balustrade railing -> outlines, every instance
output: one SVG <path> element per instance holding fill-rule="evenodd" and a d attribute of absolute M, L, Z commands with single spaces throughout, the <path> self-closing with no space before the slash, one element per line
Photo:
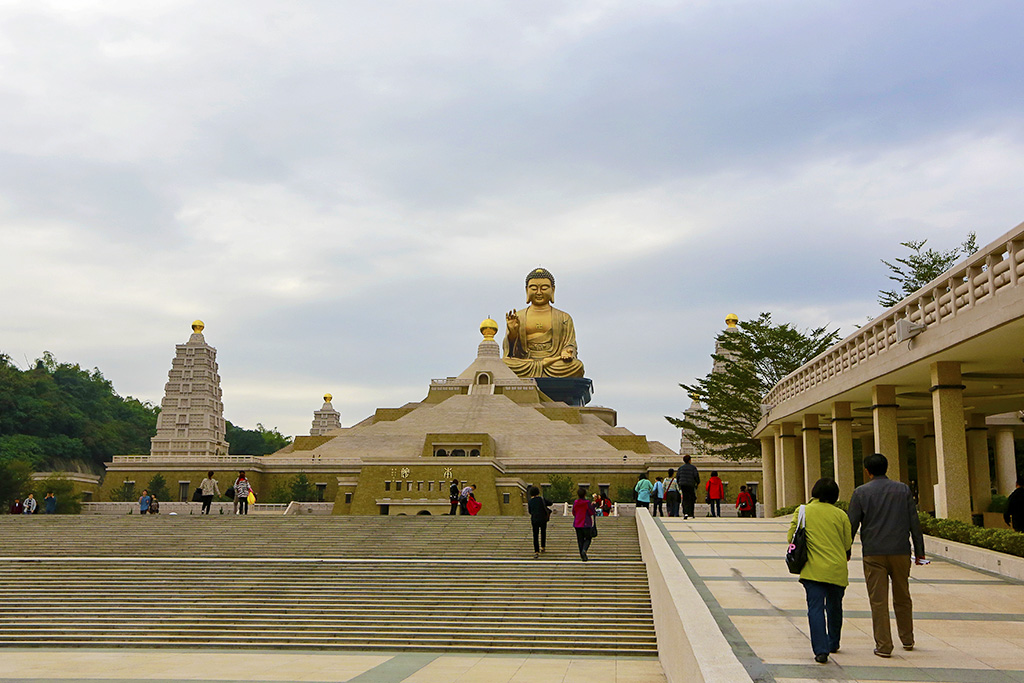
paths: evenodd
<path fill-rule="evenodd" d="M 762 401 L 770 409 L 830 379 L 859 367 L 875 358 L 883 356 L 896 345 L 896 322 L 902 319 L 924 325 L 926 331 L 951 320 L 964 311 L 1012 292 L 1024 278 L 1024 223 L 996 241 L 964 260 L 887 311 L 786 377 L 773 387 Z"/>

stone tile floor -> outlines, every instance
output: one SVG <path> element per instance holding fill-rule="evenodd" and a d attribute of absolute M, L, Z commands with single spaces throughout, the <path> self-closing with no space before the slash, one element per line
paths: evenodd
<path fill-rule="evenodd" d="M 912 569 L 911 586 L 915 612 L 916 650 L 907 653 L 898 648 L 887 661 L 874 656 L 869 607 L 863 577 L 859 543 L 855 543 L 850 569 L 851 584 L 844 599 L 844 623 L 841 649 L 825 666 L 813 662 L 808 634 L 803 587 L 787 571 L 782 557 L 789 520 L 661 518 L 664 530 L 679 549 L 681 560 L 696 581 L 726 632 L 733 631 L 734 649 L 753 655 L 751 661 L 762 660 L 760 673 L 781 683 L 840 681 L 867 683 L 891 681 L 977 683 L 1024 682 L 1024 584 L 932 557 L 932 564 Z"/>
<path fill-rule="evenodd" d="M 515 656 L 421 653 L 344 654 L 319 652 L 225 651 L 174 649 L 83 649 L 24 648 L 0 650 L 0 681 L 35 683 L 89 683 L 143 681 L 150 683 L 253 681 L 272 683 L 303 681 L 323 683 L 595 683 L 664 683 L 666 679 L 657 658 L 605 657 L 565 657 L 538 655 Z"/>

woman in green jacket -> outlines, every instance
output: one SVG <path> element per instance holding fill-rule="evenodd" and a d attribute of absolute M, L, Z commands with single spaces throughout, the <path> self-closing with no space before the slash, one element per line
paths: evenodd
<path fill-rule="evenodd" d="M 848 562 L 851 556 L 852 540 L 851 525 L 847 514 L 834 505 L 839 495 L 839 487 L 832 478 L 822 478 L 817 481 L 812 490 L 812 501 L 804 507 L 808 559 L 800 574 L 800 581 L 805 588 L 810 635 L 815 662 L 826 663 L 830 654 L 839 650 L 842 624 L 842 601 L 848 582 Z M 787 539 L 791 541 L 797 528 L 800 510 L 795 511 Z"/>

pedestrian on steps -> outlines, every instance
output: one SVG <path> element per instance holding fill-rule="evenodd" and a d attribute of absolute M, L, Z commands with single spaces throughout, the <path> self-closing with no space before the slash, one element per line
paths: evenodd
<path fill-rule="evenodd" d="M 815 661 L 822 664 L 827 663 L 830 654 L 839 651 L 843 617 L 842 602 L 848 582 L 848 563 L 851 557 L 852 531 L 849 517 L 834 505 L 839 496 L 839 485 L 831 478 L 821 478 L 813 485 L 811 502 L 803 507 L 808 560 L 800 572 L 800 582 L 805 589 L 810 638 Z M 800 513 L 799 509 L 794 513 L 787 540 L 791 541 L 797 529 Z"/>
<path fill-rule="evenodd" d="M 588 561 L 588 551 L 593 539 L 596 535 L 596 509 L 592 501 L 588 500 L 586 488 L 580 487 L 577 492 L 577 499 L 573 505 L 573 525 L 576 533 L 579 550 L 582 562 Z"/>
<path fill-rule="evenodd" d="M 244 471 L 240 471 L 238 476 L 233 485 L 235 491 L 236 511 L 236 515 L 247 515 L 249 506 L 248 500 L 248 496 L 252 488 L 246 476 Z"/>
<path fill-rule="evenodd" d="M 667 483 L 665 487 L 666 491 L 666 500 L 668 515 L 670 517 L 677 517 L 679 512 L 680 502 L 681 498 L 678 483 L 676 479 L 674 469 L 668 469 Z"/>
<path fill-rule="evenodd" d="M 551 514 L 550 503 L 540 495 L 540 489 L 536 486 L 532 486 L 529 490 L 528 512 L 530 513 L 535 559 L 540 557 L 540 553 L 545 552 L 546 540 L 546 527 Z"/>
<path fill-rule="evenodd" d="M 683 459 L 684 463 L 678 470 L 676 477 L 682 501 L 682 511 L 684 519 L 694 517 L 694 513 L 696 498 L 696 488 L 700 482 L 700 476 L 696 467 L 691 464 L 691 455 L 685 455 Z"/>
<path fill-rule="evenodd" d="M 710 477 L 705 485 L 708 503 L 710 507 L 710 517 L 721 517 L 721 502 L 724 497 L 724 486 L 722 481 L 718 476 L 718 471 L 712 471 Z"/>
<path fill-rule="evenodd" d="M 139 505 L 140 515 L 145 515 L 149 513 L 149 509 L 153 499 L 149 494 L 147 490 L 144 489 L 141 496 L 139 500 Z"/>
<path fill-rule="evenodd" d="M 201 514 L 209 515 L 212 501 L 215 495 L 220 495 L 219 486 L 218 482 L 214 477 L 214 471 L 208 471 L 207 477 L 203 479 L 200 485 L 202 496 L 202 505 Z"/>
<path fill-rule="evenodd" d="M 459 495 L 459 509 L 460 515 L 469 515 L 468 503 L 470 496 L 476 488 L 476 484 L 470 484 L 463 488 Z"/>
<path fill-rule="evenodd" d="M 663 502 L 665 495 L 665 488 L 663 478 L 659 476 L 656 479 L 651 497 L 651 501 L 653 505 L 652 510 L 652 516 L 664 516 Z"/>
<path fill-rule="evenodd" d="M 740 490 L 735 505 L 738 512 L 738 517 L 745 518 L 755 517 L 756 507 L 752 497 L 748 491 L 746 485 L 741 485 Z"/>
<path fill-rule="evenodd" d="M 450 509 L 449 516 L 455 516 L 459 507 L 460 490 L 459 485 L 459 479 L 453 479 L 450 488 Z"/>
<path fill-rule="evenodd" d="M 647 477 L 646 475 L 642 474 L 638 476 L 637 483 L 634 490 L 636 494 L 636 506 L 647 508 L 650 506 L 651 496 L 654 486 Z"/>

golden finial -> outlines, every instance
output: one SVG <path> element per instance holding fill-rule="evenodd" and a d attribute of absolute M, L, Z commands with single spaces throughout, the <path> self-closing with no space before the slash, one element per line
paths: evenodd
<path fill-rule="evenodd" d="M 331 393 L 326 393 L 323 398 L 326 403 L 330 403 L 333 397 Z"/>
<path fill-rule="evenodd" d="M 736 328 L 739 318 L 736 314 L 728 314 L 725 319 L 728 328 Z"/>
<path fill-rule="evenodd" d="M 192 328 L 194 333 L 201 333 L 205 326 L 202 320 L 195 320 L 192 324 Z"/>
<path fill-rule="evenodd" d="M 489 317 L 481 322 L 480 327 L 480 331 L 481 333 L 487 341 L 493 341 L 494 337 L 498 331 L 498 323 Z"/>

